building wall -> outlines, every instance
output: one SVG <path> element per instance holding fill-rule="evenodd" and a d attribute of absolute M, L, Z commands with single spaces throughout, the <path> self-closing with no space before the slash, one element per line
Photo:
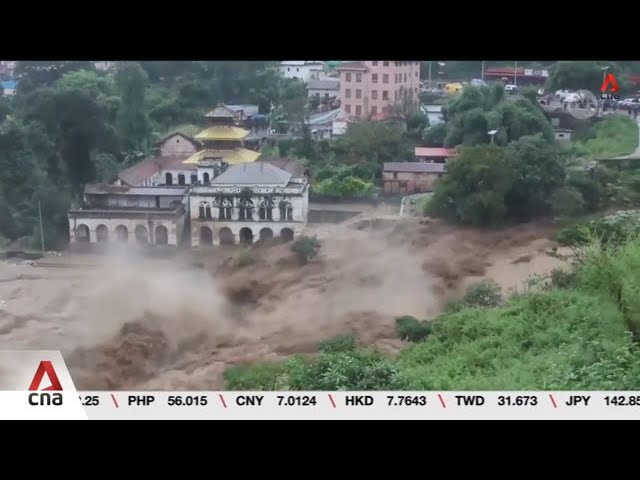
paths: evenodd
<path fill-rule="evenodd" d="M 69 230 L 71 243 L 76 243 L 76 228 L 82 225 L 86 225 L 89 229 L 90 243 L 97 243 L 97 231 L 98 226 L 103 225 L 107 227 L 108 231 L 108 243 L 119 244 L 116 234 L 116 228 L 122 224 L 128 229 L 128 244 L 136 244 L 135 230 L 138 225 L 145 226 L 149 232 L 149 224 L 147 220 L 142 218 L 135 219 L 129 218 L 96 218 L 86 217 L 84 218 L 69 218 Z M 154 233 L 153 239 L 155 239 L 155 228 L 158 226 L 163 226 L 167 229 L 168 237 L 168 245 L 176 246 L 181 242 L 184 231 L 185 214 L 173 219 L 154 219 L 152 222 Z M 151 236 L 148 232 L 149 241 L 151 244 Z"/>
<path fill-rule="evenodd" d="M 279 69 L 281 74 L 286 78 L 295 78 L 303 80 L 304 82 L 308 82 L 311 78 L 314 70 L 318 71 L 319 65 L 280 65 Z"/>
<path fill-rule="evenodd" d="M 420 62 L 376 61 L 365 61 L 368 71 L 364 72 L 355 70 L 349 71 L 344 70 L 340 72 L 340 94 L 341 108 L 346 115 L 365 118 L 372 114 L 381 114 L 387 107 L 396 103 L 402 104 L 404 100 L 406 91 L 407 98 L 417 104 L 419 99 Z M 357 82 L 359 73 L 362 81 Z M 359 99 L 357 90 L 361 90 Z"/>
<path fill-rule="evenodd" d="M 290 202 L 292 207 L 292 211 L 293 221 L 306 223 L 308 212 L 308 187 L 304 194 L 296 196 L 290 195 L 284 196 Z M 197 221 L 199 217 L 199 209 L 201 202 L 212 202 L 213 197 L 207 196 L 201 196 L 193 194 L 189 198 L 189 210 L 192 221 Z M 274 222 L 279 221 L 280 217 L 279 202 L 283 197 L 273 195 L 274 207 L 272 213 Z M 258 218 L 258 208 L 261 198 L 253 196 L 252 201 L 255 207 L 254 218 Z M 211 213 L 214 220 L 219 218 L 219 207 L 212 207 Z M 236 221 L 239 217 L 239 209 L 235 207 L 232 210 L 232 219 Z"/>
<path fill-rule="evenodd" d="M 179 185 L 179 175 L 181 174 L 185 176 L 185 185 L 191 185 L 191 176 L 194 175 L 197 177 L 197 170 L 189 169 L 183 169 L 179 170 L 175 169 L 169 170 L 162 170 L 157 177 L 157 181 L 158 181 L 160 185 L 166 185 L 166 174 L 171 172 L 172 178 L 172 185 Z"/>
<path fill-rule="evenodd" d="M 89 204 L 104 207 L 123 207 L 152 208 L 157 208 L 156 201 L 156 196 L 150 195 L 135 195 L 127 196 L 122 194 L 118 195 L 114 194 L 115 195 L 98 195 L 94 196 L 88 195 L 87 198 Z M 159 196 L 160 208 L 170 208 L 172 202 L 178 201 L 182 202 L 184 197 L 181 195 L 174 196 Z"/>
<path fill-rule="evenodd" d="M 384 193 L 389 194 L 406 194 L 426 192 L 432 192 L 435 181 L 443 174 L 439 173 L 426 173 L 398 172 L 394 177 L 394 172 L 383 172 L 383 185 Z"/>
<path fill-rule="evenodd" d="M 288 229 L 292 230 L 295 238 L 302 234 L 306 226 L 305 224 L 296 222 L 278 222 L 274 221 L 268 222 L 262 222 L 248 221 L 249 222 L 232 221 L 228 222 L 222 221 L 201 220 L 191 221 L 191 245 L 194 247 L 200 247 L 200 234 L 203 227 L 211 229 L 212 235 L 212 241 L 213 245 L 220 245 L 220 230 L 225 227 L 230 229 L 233 235 L 233 240 L 234 244 L 240 243 L 240 230 L 243 228 L 248 228 L 252 231 L 254 243 L 260 239 L 260 231 L 265 228 L 271 229 L 274 239 L 280 237 L 283 229 Z"/>
<path fill-rule="evenodd" d="M 308 90 L 308 94 L 309 98 L 310 98 L 317 95 L 321 98 L 325 98 L 325 95 L 328 95 L 328 97 L 338 97 L 340 92 L 339 93 L 339 89 L 332 89 L 316 88 L 314 89 L 310 89 Z"/>
<path fill-rule="evenodd" d="M 161 156 L 174 156 L 185 155 L 185 156 L 194 154 L 197 150 L 195 145 L 184 137 L 180 135 L 173 135 L 165 140 L 160 146 Z"/>

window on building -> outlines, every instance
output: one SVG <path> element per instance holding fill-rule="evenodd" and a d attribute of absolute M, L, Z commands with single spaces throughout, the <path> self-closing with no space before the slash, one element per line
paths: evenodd
<path fill-rule="evenodd" d="M 361 105 L 356 105 L 355 109 L 355 113 L 357 117 L 361 116 L 362 112 L 362 108 Z"/>
<path fill-rule="evenodd" d="M 388 91 L 384 90 L 382 93 L 382 99 L 384 100 L 388 100 Z"/>
<path fill-rule="evenodd" d="M 173 183 L 173 177 L 171 173 L 167 172 L 165 175 L 165 184 L 168 185 L 172 185 Z"/>
<path fill-rule="evenodd" d="M 231 220 L 232 216 L 232 206 L 233 208 L 231 201 L 227 199 L 224 199 L 220 208 L 219 206 L 219 218 L 225 220 Z"/>
<path fill-rule="evenodd" d="M 356 82 L 358 83 L 362 82 L 362 73 L 356 73 Z"/>
<path fill-rule="evenodd" d="M 377 100 L 378 96 L 378 91 L 376 90 L 372 90 L 371 92 L 371 96 L 372 100 Z"/>
<path fill-rule="evenodd" d="M 387 74 L 383 74 L 383 82 L 384 84 L 388 84 L 389 82 L 389 75 Z"/>
<path fill-rule="evenodd" d="M 345 98 L 351 98 L 351 89 L 345 89 Z"/>
<path fill-rule="evenodd" d="M 378 74 L 372 74 L 372 83 L 378 83 Z"/>
<path fill-rule="evenodd" d="M 178 174 L 178 184 L 181 185 L 185 185 L 185 175 L 183 174 Z"/>
<path fill-rule="evenodd" d="M 283 200 L 279 202 L 280 221 L 292 221 L 293 219 L 293 209 L 291 203 L 287 201 Z"/>
<path fill-rule="evenodd" d="M 378 63 L 378 61 L 373 61 L 372 64 L 372 66 L 378 66 L 379 61 Z"/>
<path fill-rule="evenodd" d="M 384 67 L 388 67 L 389 65 L 389 61 L 383 61 L 383 65 Z"/>
<path fill-rule="evenodd" d="M 259 203 L 259 219 L 262 220 L 269 220 L 269 221 L 273 220 L 273 213 L 272 211 L 274 206 L 272 200 L 266 197 Z"/>
<path fill-rule="evenodd" d="M 204 184 L 208 184 L 210 180 L 210 176 L 209 173 L 205 172 L 203 175 L 203 180 Z"/>
<path fill-rule="evenodd" d="M 418 71 L 415 71 L 415 76 L 418 77 L 419 76 Z"/>
<path fill-rule="evenodd" d="M 404 82 L 407 82 L 407 75 L 408 74 L 404 73 Z"/>
<path fill-rule="evenodd" d="M 290 68 L 288 66 L 287 71 L 290 72 Z"/>
<path fill-rule="evenodd" d="M 299 68 L 296 68 L 296 72 L 299 72 Z"/>
<path fill-rule="evenodd" d="M 393 172 L 393 179 L 396 180 L 398 179 L 398 174 L 397 172 Z"/>
<path fill-rule="evenodd" d="M 377 108 L 376 106 L 372 106 L 371 109 L 371 115 L 373 116 L 377 115 Z"/>
<path fill-rule="evenodd" d="M 348 104 L 346 104 L 345 107 L 345 112 L 349 114 L 351 113 L 351 106 Z"/>
<path fill-rule="evenodd" d="M 356 97 L 354 98 L 358 99 L 361 99 L 362 95 L 362 90 L 360 89 L 356 89 L 355 94 L 356 92 Z"/>
<path fill-rule="evenodd" d="M 191 184 L 196 184 L 197 182 L 197 176 L 198 175 L 194 174 L 192 176 L 191 174 L 190 181 L 191 179 Z"/>
<path fill-rule="evenodd" d="M 352 73 L 348 72 L 345 75 L 345 81 L 347 82 L 351 82 L 351 74 Z"/>

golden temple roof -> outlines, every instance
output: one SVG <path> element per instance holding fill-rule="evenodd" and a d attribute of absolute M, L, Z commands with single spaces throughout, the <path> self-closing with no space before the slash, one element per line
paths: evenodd
<path fill-rule="evenodd" d="M 242 140 L 251 133 L 247 130 L 234 126 L 216 125 L 218 126 L 212 126 L 202 131 L 193 138 L 201 140 Z"/>
<path fill-rule="evenodd" d="M 206 158 L 222 158 L 223 161 L 230 164 L 249 163 L 254 161 L 261 156 L 261 152 L 257 152 L 244 148 L 238 148 L 234 149 L 223 150 L 213 149 L 208 149 L 202 150 L 196 153 L 182 162 L 184 164 L 196 164 L 200 161 Z"/>

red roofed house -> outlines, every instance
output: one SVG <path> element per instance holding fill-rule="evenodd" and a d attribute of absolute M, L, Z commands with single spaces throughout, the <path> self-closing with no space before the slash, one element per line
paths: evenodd
<path fill-rule="evenodd" d="M 417 103 L 419 99 L 420 62 L 404 61 L 360 61 L 343 63 L 339 68 L 340 74 L 340 96 L 341 108 L 347 116 L 363 119 L 371 117 L 376 117 L 395 104 L 402 105 L 405 100 Z"/>
<path fill-rule="evenodd" d="M 456 156 L 456 152 L 452 149 L 441 148 L 419 147 L 415 147 L 415 154 L 417 161 L 421 162 L 436 163 L 445 163 L 450 158 Z"/>
<path fill-rule="evenodd" d="M 446 172 L 446 164 L 440 163 L 408 162 L 389 162 L 384 164 L 383 171 L 383 189 L 385 194 L 397 194 L 406 195 L 416 193 L 432 192 L 434 182 Z"/>

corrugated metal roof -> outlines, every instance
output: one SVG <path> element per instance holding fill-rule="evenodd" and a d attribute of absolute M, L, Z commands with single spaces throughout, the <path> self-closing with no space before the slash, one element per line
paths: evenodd
<path fill-rule="evenodd" d="M 339 70 L 364 70 L 366 71 L 368 69 L 364 63 L 360 61 L 354 61 L 356 62 L 352 62 L 342 63 L 338 69 Z"/>
<path fill-rule="evenodd" d="M 242 140 L 250 133 L 249 131 L 235 126 L 223 126 L 213 126 L 206 129 L 199 133 L 194 137 L 198 140 Z"/>
<path fill-rule="evenodd" d="M 418 157 L 451 157 L 456 155 L 455 151 L 450 149 L 442 148 L 419 147 L 415 147 L 415 155 Z"/>
<path fill-rule="evenodd" d="M 298 161 L 282 157 L 266 157 L 262 156 L 256 161 L 261 162 L 266 162 L 291 174 L 295 178 L 299 178 L 303 177 L 307 169 L 306 169 L 305 165 Z"/>
<path fill-rule="evenodd" d="M 316 114 L 309 116 L 309 124 L 313 126 L 330 122 L 340 119 L 345 119 L 347 118 L 340 108 L 334 110 L 326 112 Z"/>
<path fill-rule="evenodd" d="M 311 90 L 315 89 L 330 90 L 339 90 L 339 83 L 340 83 L 338 79 L 323 79 L 321 80 L 310 80 L 308 83 L 308 89 Z"/>
<path fill-rule="evenodd" d="M 224 172 L 210 182 L 213 185 L 255 185 L 266 184 L 286 186 L 292 177 L 290 173 L 278 168 L 267 162 L 257 162 L 253 163 L 249 163 L 233 165 L 229 166 Z"/>
<path fill-rule="evenodd" d="M 182 169 L 189 170 L 193 170 L 197 169 L 197 164 L 191 165 L 187 165 L 183 164 L 186 158 L 185 156 L 172 156 L 170 157 L 155 157 L 147 159 L 124 170 L 119 173 L 118 178 L 127 185 L 134 186 L 138 186 L 149 178 L 159 173 L 163 170 L 178 170 Z"/>
<path fill-rule="evenodd" d="M 117 194 L 124 195 L 137 195 L 160 196 L 183 196 L 188 188 L 184 186 L 168 187 L 136 187 L 122 186 L 107 184 L 86 184 L 84 194 L 101 195 Z"/>
<path fill-rule="evenodd" d="M 211 111 L 206 114 L 205 117 L 231 118 L 235 118 L 236 112 L 224 105 L 225 104 L 220 104 Z"/>
<path fill-rule="evenodd" d="M 446 170 L 446 164 L 442 163 L 409 162 L 389 162 L 384 164 L 384 171 L 414 173 L 444 173 Z"/>

